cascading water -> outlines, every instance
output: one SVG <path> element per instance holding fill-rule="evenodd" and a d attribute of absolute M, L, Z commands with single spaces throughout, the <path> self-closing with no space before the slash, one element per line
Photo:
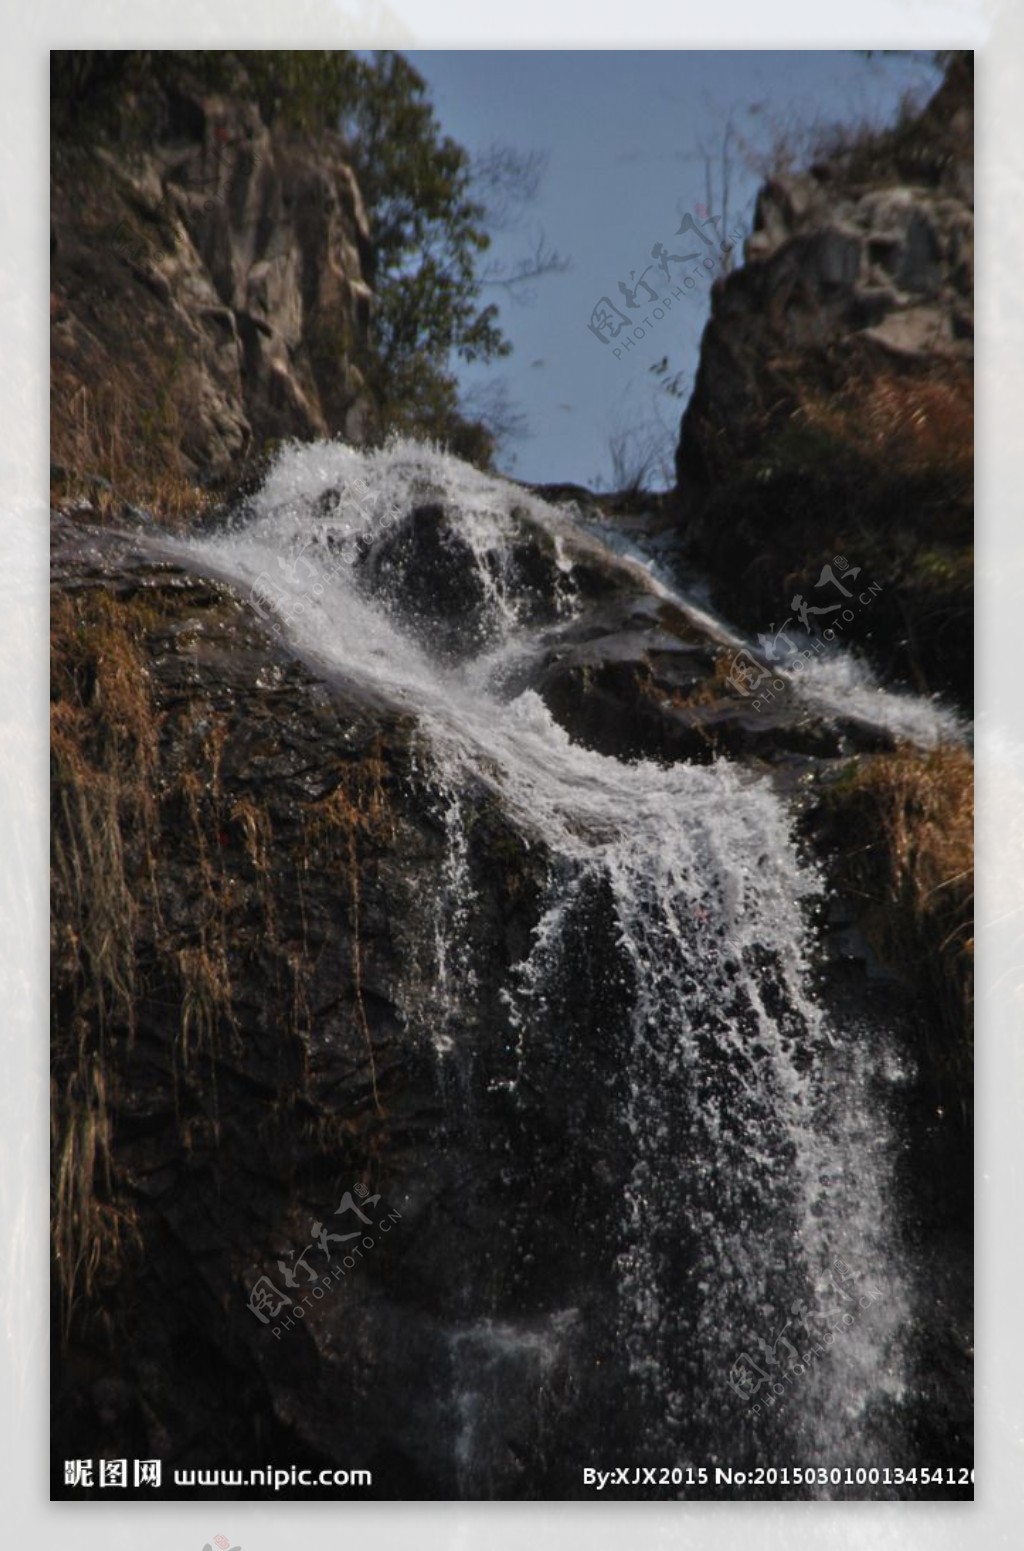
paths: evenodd
<path fill-rule="evenodd" d="M 409 1038 L 430 1038 L 450 1129 L 482 1124 L 473 1106 L 480 1091 L 468 1029 L 487 966 L 475 962 L 472 927 L 475 905 L 464 791 L 484 788 L 537 860 L 538 892 L 530 943 L 496 991 L 503 1023 L 485 1081 L 522 1151 L 550 1068 L 585 1048 L 589 1083 L 606 1096 L 607 1134 L 597 1136 L 584 1120 L 566 1148 L 585 1147 L 605 1211 L 592 1264 L 605 1266 L 611 1310 L 589 1347 L 575 1289 L 510 1319 L 472 1266 L 449 1334 L 452 1477 L 461 1496 L 501 1494 L 509 1470 L 494 1418 L 515 1417 L 538 1459 L 559 1427 L 587 1445 L 578 1465 L 786 1462 L 851 1466 L 885 1463 L 900 1439 L 907 1375 L 903 1341 L 915 1290 L 893 1210 L 898 1129 L 888 1114 L 906 1074 L 884 1027 L 828 1009 L 813 980 L 811 922 L 824 888 L 813 866 L 799 856 L 786 806 L 767 780 L 728 762 L 664 765 L 606 757 L 573 743 L 528 681 L 539 647 L 584 610 L 585 575 L 610 564 L 627 568 L 636 591 L 667 591 L 637 565 L 617 559 L 553 507 L 439 453 L 400 442 L 373 454 L 327 444 L 286 451 L 247 510 L 226 530 L 188 543 L 189 562 L 231 580 L 306 659 L 365 687 L 415 719 L 422 776 L 445 839 L 418 999 L 409 992 Z M 949 731 L 920 704 L 911 712 L 924 737 Z M 528 1264 L 542 1251 L 512 1220 Z M 909 714 L 889 695 L 887 715 Z"/>

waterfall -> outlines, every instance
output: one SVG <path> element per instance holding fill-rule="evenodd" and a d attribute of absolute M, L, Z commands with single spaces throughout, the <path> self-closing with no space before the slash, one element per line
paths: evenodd
<path fill-rule="evenodd" d="M 423 962 L 409 968 L 408 1037 L 429 1039 L 451 1128 L 480 1125 L 473 1008 L 489 968 L 475 960 L 472 925 L 476 907 L 465 791 L 485 790 L 534 858 L 537 889 L 531 939 L 496 991 L 504 1022 L 485 1082 L 524 1150 L 551 1067 L 582 1060 L 580 1079 L 608 1119 L 604 1136 L 583 1117 L 565 1158 L 584 1150 L 598 1200 L 609 1203 L 594 1250 L 610 1306 L 600 1337 L 586 1337 L 577 1289 L 513 1317 L 467 1266 L 465 1303 L 449 1330 L 451 1469 L 463 1496 L 500 1493 L 508 1469 L 493 1419 L 514 1416 L 539 1459 L 565 1416 L 588 1447 L 610 1450 L 581 1464 L 785 1461 L 802 1464 L 884 1464 L 901 1436 L 914 1271 L 900 1245 L 894 1166 L 899 1147 L 899 1094 L 910 1073 L 884 1021 L 837 1005 L 818 986 L 813 954 L 824 881 L 797 845 L 787 804 L 765 777 L 721 758 L 704 766 L 615 759 L 574 743 L 529 682 L 539 648 L 583 616 L 603 574 L 617 568 L 638 592 L 670 597 L 668 584 L 525 491 L 430 449 L 399 441 L 372 453 L 328 443 L 285 450 L 245 510 L 223 529 L 180 543 L 190 563 L 231 581 L 309 664 L 356 682 L 415 720 L 418 769 L 444 842 Z M 864 711 L 928 738 L 949 735 L 941 713 L 858 680 Z M 509 1218 L 529 1260 L 541 1251 Z M 828 700 L 820 677 L 806 692 Z M 589 1208 L 566 1199 L 567 1218 Z M 608 1420 L 587 1420 L 599 1401 Z"/>

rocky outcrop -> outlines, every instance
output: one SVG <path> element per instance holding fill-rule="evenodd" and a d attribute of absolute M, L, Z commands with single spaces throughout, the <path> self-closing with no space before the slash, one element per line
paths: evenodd
<path fill-rule="evenodd" d="M 891 677 L 970 702 L 972 685 L 970 641 L 973 447 L 973 80 L 970 56 L 957 55 L 929 107 L 887 133 L 853 141 L 801 174 L 773 177 L 761 191 L 743 266 L 716 284 L 692 399 L 683 419 L 677 457 L 679 518 L 689 555 L 710 572 L 714 595 L 729 614 L 760 630 L 838 554 L 864 566 L 886 588 L 886 603 L 873 618 L 873 633 L 853 643 Z"/>
<path fill-rule="evenodd" d="M 364 280 L 370 236 L 360 194 L 338 136 L 325 132 L 312 137 L 264 124 L 254 103 L 179 85 L 161 91 L 152 86 L 145 107 L 154 131 L 144 139 L 54 134 L 52 155 L 51 293 L 54 457 L 59 479 L 92 476 L 111 481 L 119 493 L 154 504 L 173 504 L 175 482 L 188 486 L 222 479 L 278 439 L 338 434 L 361 441 L 372 410 L 353 357 L 367 330 L 372 295 Z"/>

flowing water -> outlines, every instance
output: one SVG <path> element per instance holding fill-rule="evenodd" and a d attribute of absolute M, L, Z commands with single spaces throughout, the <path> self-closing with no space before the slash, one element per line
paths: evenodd
<path fill-rule="evenodd" d="M 526 1114 L 531 1073 L 562 1036 L 582 964 L 601 961 L 602 991 L 584 1015 L 591 1047 L 614 1050 L 614 1137 L 608 1136 L 606 1191 L 618 1204 L 606 1238 L 610 1325 L 629 1423 L 592 1424 L 587 1437 L 633 1444 L 627 1455 L 582 1464 L 748 1463 L 758 1457 L 803 1464 L 883 1464 L 899 1441 L 908 1380 L 905 1337 L 915 1292 L 894 1203 L 899 1091 L 910 1075 L 886 1027 L 825 1003 L 812 969 L 814 920 L 823 902 L 823 881 L 795 846 L 788 809 L 767 781 L 725 760 L 702 766 L 617 761 L 574 744 L 525 681 L 539 639 L 584 609 L 579 568 L 604 561 L 603 547 L 552 507 L 439 453 L 402 442 L 372 454 L 328 444 L 286 451 L 239 521 L 188 545 L 190 561 L 234 582 L 307 660 L 362 684 L 415 718 L 424 774 L 445 845 L 432 908 L 430 1032 L 440 1087 L 454 1127 L 472 1124 L 468 1009 L 486 972 L 472 952 L 473 894 L 465 792 L 486 787 L 540 861 L 543 887 L 529 946 L 498 988 L 508 1060 L 493 1085 Z M 532 1413 L 558 1434 L 558 1377 L 577 1360 L 582 1316 L 571 1297 L 518 1320 L 483 1313 L 469 1289 L 464 1317 L 449 1334 L 451 1448 L 459 1494 L 484 1497 L 501 1490 L 500 1417 Z M 860 693 L 864 712 L 930 742 L 956 731 L 937 709 L 879 691 L 849 659 L 835 660 L 807 689 L 820 703 Z M 427 506 L 448 570 L 436 573 L 403 524 L 411 508 Z M 665 584 L 621 558 L 641 587 L 666 595 Z M 615 1407 L 596 1379 L 576 1389 Z"/>

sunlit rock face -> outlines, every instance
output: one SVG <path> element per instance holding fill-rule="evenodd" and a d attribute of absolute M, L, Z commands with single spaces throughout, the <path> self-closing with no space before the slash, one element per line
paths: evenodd
<path fill-rule="evenodd" d="M 361 441 L 371 412 L 353 356 L 366 335 L 372 296 L 365 281 L 370 239 L 362 199 L 338 137 L 325 131 L 312 139 L 264 124 L 253 103 L 178 88 L 147 104 L 158 130 L 143 146 L 54 143 L 52 171 L 51 277 L 55 426 L 65 433 L 56 450 L 89 472 L 91 422 L 110 460 L 105 438 L 118 434 L 157 482 L 175 472 L 215 480 L 274 440 L 339 433 Z"/>

